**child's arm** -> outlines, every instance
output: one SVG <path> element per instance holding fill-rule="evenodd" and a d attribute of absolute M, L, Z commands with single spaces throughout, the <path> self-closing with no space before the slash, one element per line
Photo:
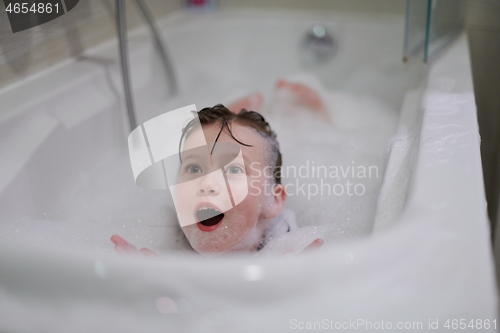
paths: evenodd
<path fill-rule="evenodd" d="M 310 244 L 302 250 L 299 254 L 302 253 L 308 252 L 312 250 L 318 249 L 324 244 L 324 240 L 320 238 L 317 238 Z M 286 251 L 281 255 L 293 254 L 295 251 L 291 249 Z"/>
<path fill-rule="evenodd" d="M 318 238 L 316 239 L 301 252 L 307 252 L 307 251 L 320 248 L 324 243 L 324 240 L 320 238 Z"/>
<path fill-rule="evenodd" d="M 286 91 L 290 92 L 293 97 L 292 101 L 294 104 L 303 106 L 313 113 L 319 116 L 328 121 L 330 121 L 330 117 L 327 110 L 326 106 L 323 101 L 318 92 L 314 90 L 310 87 L 304 84 L 296 82 L 290 82 L 284 79 L 279 79 L 276 84 L 276 91 Z"/>
<path fill-rule="evenodd" d="M 119 253 L 140 253 L 146 255 L 150 255 L 157 256 L 157 254 L 151 250 L 146 248 L 142 248 L 138 250 L 137 248 L 118 235 L 113 235 L 110 239 L 115 245 L 114 250 Z"/>

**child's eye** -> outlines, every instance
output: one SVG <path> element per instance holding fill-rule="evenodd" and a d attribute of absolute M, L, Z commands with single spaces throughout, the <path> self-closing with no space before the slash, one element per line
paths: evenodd
<path fill-rule="evenodd" d="M 202 171 L 201 167 L 197 164 L 189 164 L 185 169 L 187 172 L 192 174 L 197 173 L 202 173 Z"/>
<path fill-rule="evenodd" d="M 244 171 L 242 167 L 235 165 L 231 165 L 233 166 L 229 166 L 226 170 L 226 173 L 233 174 L 237 174 L 244 173 Z"/>

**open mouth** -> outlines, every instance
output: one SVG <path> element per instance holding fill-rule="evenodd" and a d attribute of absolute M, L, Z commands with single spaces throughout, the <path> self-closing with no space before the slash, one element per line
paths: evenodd
<path fill-rule="evenodd" d="M 200 224 L 201 224 L 208 227 L 217 225 L 224 217 L 224 214 L 217 210 L 217 209 L 205 207 L 200 209 L 196 212 L 196 216 Z"/>

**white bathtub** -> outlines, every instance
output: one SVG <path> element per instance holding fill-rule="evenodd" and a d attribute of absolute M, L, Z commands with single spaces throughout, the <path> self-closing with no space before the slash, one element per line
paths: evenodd
<path fill-rule="evenodd" d="M 111 42 L 87 53 L 86 60 L 66 63 L 0 91 L 0 213 L 0 331 L 27 332 L 226 332 L 278 332 L 309 327 L 366 331 L 388 329 L 388 321 L 396 331 L 435 331 L 436 320 L 440 332 L 455 321 L 496 324 L 497 299 L 479 151 L 479 139 L 466 36 L 462 36 L 438 59 L 426 68 L 417 61 L 406 65 L 400 61 L 403 39 L 403 17 L 391 16 L 255 12 L 244 11 L 199 15 L 179 14 L 160 23 L 175 64 L 182 91 L 190 92 L 172 99 L 167 96 L 161 69 L 146 32 L 141 29 L 130 34 L 132 77 L 140 123 L 169 110 L 196 102 L 198 107 L 219 103 L 224 93 L 268 88 L 277 77 L 300 71 L 299 44 L 304 32 L 317 22 L 330 29 L 338 42 L 338 51 L 330 64 L 315 71 L 329 89 L 376 96 L 400 113 L 398 131 L 389 142 L 373 225 L 360 236 L 296 258 L 226 258 L 212 259 L 175 252 L 160 259 L 120 257 L 113 253 L 109 237 L 114 233 L 136 235 L 136 245 L 159 249 L 168 241 L 171 250 L 183 248 L 175 224 L 164 224 L 161 219 L 174 213 L 164 204 L 170 200 L 168 192 L 143 190 L 135 186 L 128 161 L 126 139 L 128 133 L 115 42 Z"/>

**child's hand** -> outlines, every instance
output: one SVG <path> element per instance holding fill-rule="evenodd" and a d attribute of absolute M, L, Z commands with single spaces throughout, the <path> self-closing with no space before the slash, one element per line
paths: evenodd
<path fill-rule="evenodd" d="M 113 235 L 110 239 L 115 245 L 114 250 L 119 253 L 140 253 L 146 255 L 152 256 L 157 256 L 157 254 L 149 249 L 145 248 L 142 248 L 139 250 L 134 246 L 125 240 L 121 237 L 117 235 Z"/>
<path fill-rule="evenodd" d="M 317 238 L 310 244 L 302 250 L 299 254 L 301 253 L 305 253 L 319 248 L 324 244 L 324 240 L 320 238 Z M 283 255 L 291 254 L 295 252 L 292 250 L 288 250 L 283 253 Z"/>
<path fill-rule="evenodd" d="M 324 243 L 324 240 L 320 238 L 318 238 L 316 239 L 301 252 L 308 252 L 308 251 L 320 248 Z"/>

